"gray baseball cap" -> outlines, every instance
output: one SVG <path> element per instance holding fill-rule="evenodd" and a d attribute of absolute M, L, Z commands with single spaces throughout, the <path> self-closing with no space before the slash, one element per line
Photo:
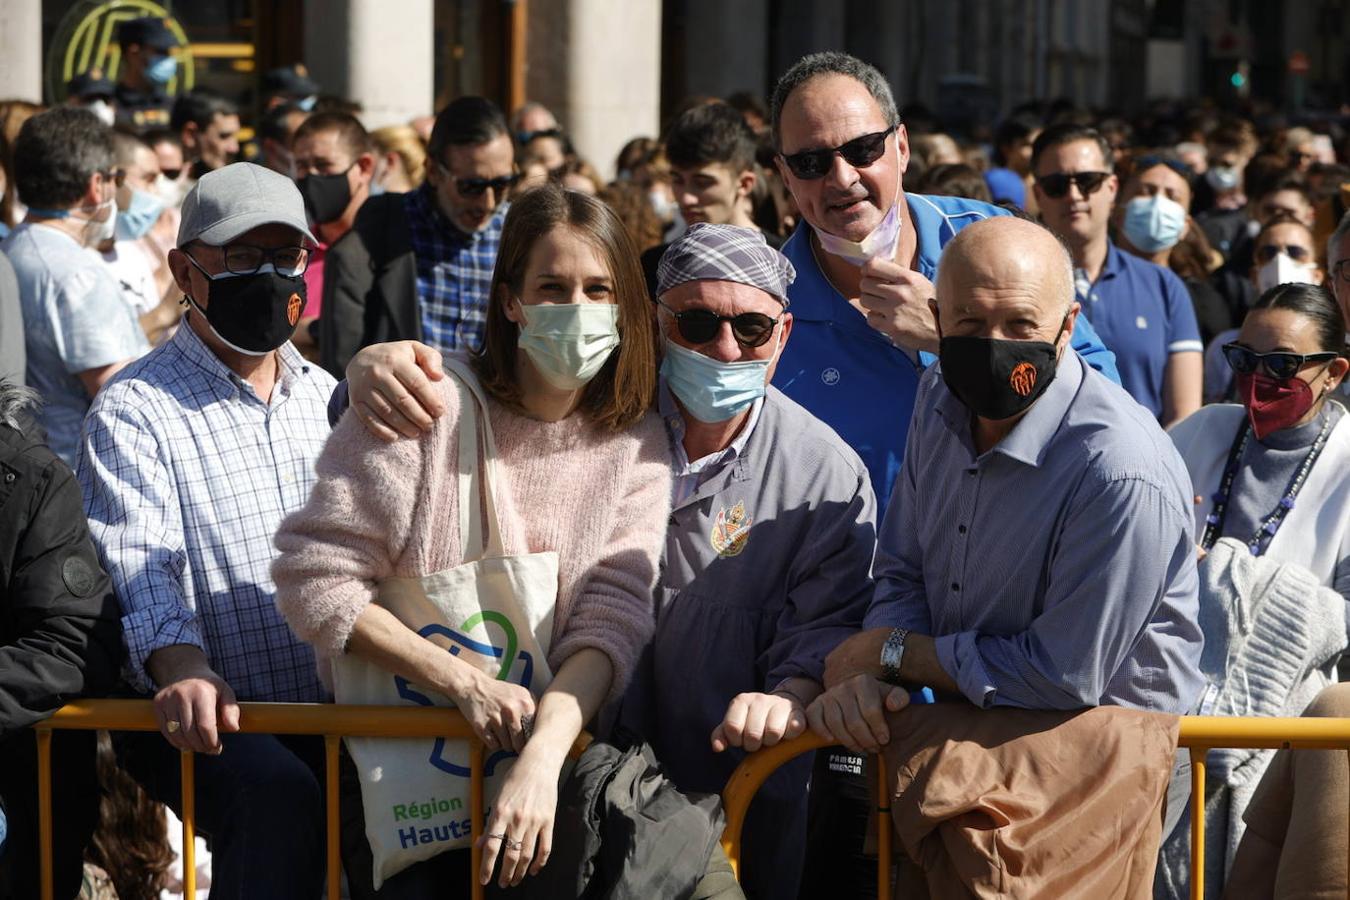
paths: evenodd
<path fill-rule="evenodd" d="M 216 247 L 226 244 L 253 229 L 266 224 L 279 224 L 296 229 L 312 244 L 318 244 L 309 229 L 302 197 L 294 182 L 277 172 L 252 163 L 238 162 L 207 173 L 200 178 L 183 200 L 177 244 L 180 248 L 195 239 Z"/>

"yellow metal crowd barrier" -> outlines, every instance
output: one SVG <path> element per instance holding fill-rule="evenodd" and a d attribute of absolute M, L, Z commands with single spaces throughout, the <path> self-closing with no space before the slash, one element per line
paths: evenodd
<path fill-rule="evenodd" d="M 482 856 L 476 842 L 483 826 L 483 748 L 460 713 L 449 708 L 399 707 L 254 702 L 241 704 L 240 732 L 324 736 L 326 752 L 327 876 L 328 898 L 338 900 L 340 888 L 338 773 L 339 740 L 343 736 L 463 739 L 469 741 L 471 781 L 470 804 L 472 851 L 471 897 L 480 900 L 484 889 L 476 878 Z M 1179 745 L 1189 749 L 1192 763 L 1192 834 L 1191 897 L 1204 897 L 1204 800 L 1207 751 L 1220 748 L 1281 749 L 1350 749 L 1350 719 L 1182 717 Z M 52 900 L 51 732 L 60 729 L 130 731 L 159 731 L 150 700 L 109 700 L 74 701 L 37 725 L 42 900 Z M 738 875 L 742 830 L 751 799 L 771 773 L 793 758 L 831 744 L 811 733 L 748 756 L 732 775 L 722 795 L 727 818 L 722 845 Z M 892 790 L 883 758 L 875 756 L 878 790 L 878 880 L 880 900 L 890 899 L 891 837 L 890 799 Z M 184 896 L 195 896 L 194 829 L 194 753 L 181 753 Z M 578 753 L 591 739 L 583 733 L 572 752 Z"/>
<path fill-rule="evenodd" d="M 469 740 L 471 781 L 470 808 L 472 847 L 471 898 L 481 900 L 484 890 L 477 877 L 482 854 L 476 843 L 483 825 L 483 747 L 460 712 L 445 708 L 242 702 L 239 732 L 323 736 L 326 744 L 327 884 L 329 900 L 340 898 L 340 875 L 338 781 L 339 739 L 344 736 L 418 738 L 444 737 Z M 59 729 L 130 731 L 159 731 L 151 700 L 85 700 L 70 703 L 37 726 L 42 900 L 52 900 L 51 731 Z M 194 848 L 194 753 L 181 752 L 184 897 L 196 896 Z M 582 735 L 579 746 L 589 739 Z"/>
<path fill-rule="evenodd" d="M 1181 718 L 1179 746 L 1189 750 L 1192 766 L 1191 807 L 1192 815 L 1191 834 L 1192 848 L 1190 890 L 1193 900 L 1204 898 L 1204 805 L 1207 751 L 1222 748 L 1253 749 L 1350 749 L 1350 718 L 1244 718 L 1185 716 Z M 742 832 L 746 813 L 756 791 L 776 769 L 797 756 L 831 744 L 811 733 L 751 755 L 735 770 L 723 794 L 727 823 L 722 844 L 734 869 L 738 871 Z M 889 782 L 883 757 L 875 756 L 878 784 L 878 883 L 880 900 L 890 900 L 891 835 L 890 800 L 894 787 Z"/>

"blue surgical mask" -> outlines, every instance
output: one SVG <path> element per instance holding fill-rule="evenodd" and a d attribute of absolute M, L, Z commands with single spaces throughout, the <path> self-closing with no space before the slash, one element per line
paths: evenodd
<path fill-rule="evenodd" d="M 317 103 L 317 94 L 295 100 L 294 105 L 304 112 L 312 112 Z"/>
<path fill-rule="evenodd" d="M 158 85 L 167 85 L 174 77 L 177 71 L 178 63 L 176 59 L 168 54 L 158 57 L 146 67 L 145 74 L 147 79 Z"/>
<path fill-rule="evenodd" d="M 668 339 L 664 343 L 665 350 L 661 373 L 673 393 L 693 418 L 706 423 L 718 423 L 732 418 L 745 410 L 765 394 L 769 368 L 777 355 L 781 334 L 779 330 L 773 355 L 766 359 L 741 362 L 722 362 L 674 343 Z"/>
<path fill-rule="evenodd" d="M 1240 183 L 1240 173 L 1236 168 L 1213 166 L 1206 171 L 1205 177 L 1211 188 L 1218 193 L 1224 193 L 1236 189 Z"/>
<path fill-rule="evenodd" d="M 144 237 L 158 220 L 165 207 L 164 202 L 156 195 L 133 188 L 131 201 L 128 209 L 117 211 L 115 234 L 117 240 L 133 241 Z"/>
<path fill-rule="evenodd" d="M 1187 213 L 1182 205 L 1160 193 L 1156 195 L 1136 197 L 1126 205 L 1122 229 L 1126 237 L 1134 247 L 1145 253 L 1155 253 L 1169 249 L 1179 241 L 1186 227 Z"/>

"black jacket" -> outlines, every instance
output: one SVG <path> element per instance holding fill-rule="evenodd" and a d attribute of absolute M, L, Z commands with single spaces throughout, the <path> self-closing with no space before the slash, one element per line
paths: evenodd
<path fill-rule="evenodd" d="M 386 194 L 372 197 L 361 206 L 351 230 L 330 247 L 325 255 L 323 301 L 320 313 L 319 334 L 321 365 L 340 380 L 350 359 L 360 348 L 379 342 L 422 338 L 422 329 L 416 279 L 416 263 L 402 194 Z"/>
<path fill-rule="evenodd" d="M 0 423 L 0 796 L 9 833 L 0 867 L 0 898 L 37 897 L 36 741 L 30 726 L 78 695 L 104 695 L 116 687 L 123 653 L 119 608 L 90 537 L 79 487 L 70 469 L 39 440 Z M 53 741 L 53 792 L 56 898 L 70 898 L 78 891 L 82 850 L 97 820 L 98 790 L 94 771 L 94 732 L 56 732 Z M 12 397 L 12 389 L 0 384 L 0 404 Z"/>

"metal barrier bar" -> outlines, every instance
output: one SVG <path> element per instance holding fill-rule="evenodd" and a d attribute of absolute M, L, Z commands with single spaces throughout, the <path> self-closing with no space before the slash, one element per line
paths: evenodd
<path fill-rule="evenodd" d="M 340 893 L 340 870 L 338 748 L 342 736 L 412 738 L 444 737 L 470 742 L 471 798 L 472 900 L 482 900 L 483 888 L 477 877 L 482 855 L 477 843 L 484 824 L 483 748 L 460 713 L 450 708 L 241 702 L 240 733 L 319 735 L 325 738 L 327 817 L 327 852 L 328 898 L 335 900 Z M 134 699 L 74 700 L 35 727 L 38 750 L 39 832 L 42 900 L 53 900 L 52 796 L 51 743 L 53 730 L 159 731 L 151 701 Z M 184 896 L 195 896 L 195 788 L 194 753 L 181 752 Z M 571 750 L 575 756 L 591 742 L 584 732 Z"/>
<path fill-rule="evenodd" d="M 1191 837 L 1192 844 L 1191 863 L 1191 884 L 1190 895 L 1193 900 L 1204 900 L 1204 878 L 1205 856 L 1204 838 L 1205 832 L 1205 802 L 1207 759 L 1207 748 L 1192 747 L 1189 752 L 1191 763 Z"/>
<path fill-rule="evenodd" d="M 1204 798 L 1207 767 L 1205 754 L 1212 749 L 1233 749 L 1350 750 L 1350 718 L 1251 718 L 1181 716 L 1178 747 L 1189 749 L 1192 764 L 1191 809 L 1191 895 L 1194 900 L 1202 900 L 1204 893 Z M 727 819 L 721 843 L 738 878 L 742 833 L 747 811 L 755 793 L 775 770 L 797 756 L 835 744 L 809 732 L 797 738 L 747 755 L 731 776 L 722 794 Z M 891 841 L 890 795 L 892 791 L 883 757 L 878 755 L 879 818 L 878 823 L 878 874 L 882 900 L 889 898 Z"/>
<path fill-rule="evenodd" d="M 196 900 L 195 822 L 195 783 L 194 754 L 190 751 L 180 751 L 180 796 L 182 811 L 182 856 L 184 895 L 189 900 Z"/>

